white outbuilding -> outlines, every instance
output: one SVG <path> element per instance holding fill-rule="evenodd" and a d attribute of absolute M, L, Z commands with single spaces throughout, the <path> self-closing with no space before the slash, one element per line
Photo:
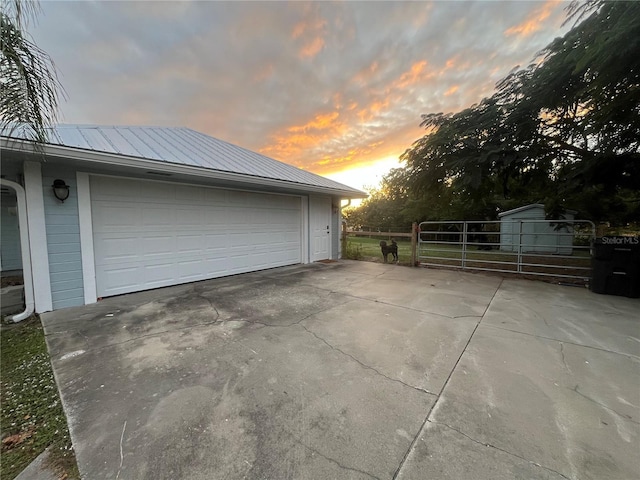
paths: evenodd
<path fill-rule="evenodd" d="M 556 220 L 546 220 L 545 215 L 545 208 L 543 204 L 536 203 L 524 206 L 498 214 L 500 221 L 500 250 L 509 252 L 534 253 L 548 253 L 562 255 L 572 255 L 573 245 L 574 232 L 572 222 L 575 217 L 576 211 L 568 210 Z"/>

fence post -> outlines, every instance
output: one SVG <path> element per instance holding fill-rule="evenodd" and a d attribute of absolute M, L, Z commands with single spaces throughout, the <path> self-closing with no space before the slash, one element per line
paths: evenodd
<path fill-rule="evenodd" d="M 464 221 L 463 224 L 462 244 L 461 261 L 461 267 L 464 269 L 466 265 L 467 250 L 468 232 L 468 226 L 466 221 Z"/>
<path fill-rule="evenodd" d="M 413 221 L 411 232 L 412 232 L 411 241 L 411 265 L 412 267 L 417 266 L 418 262 L 417 261 L 417 223 Z"/>
<path fill-rule="evenodd" d="M 519 228 L 518 246 L 517 263 L 517 271 L 518 273 L 522 273 L 522 251 L 523 229 L 523 222 L 522 220 L 518 220 Z"/>

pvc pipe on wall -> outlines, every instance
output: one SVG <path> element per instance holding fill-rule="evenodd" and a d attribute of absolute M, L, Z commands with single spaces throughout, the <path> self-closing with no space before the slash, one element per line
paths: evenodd
<path fill-rule="evenodd" d="M 20 233 L 20 241 L 22 253 L 22 261 L 25 301 L 25 311 L 10 317 L 13 322 L 17 323 L 28 318 L 33 314 L 35 309 L 32 268 L 28 226 L 27 219 L 26 196 L 24 188 L 17 183 L 4 179 L 0 179 L 0 184 L 13 189 L 16 193 L 18 214 Z"/>

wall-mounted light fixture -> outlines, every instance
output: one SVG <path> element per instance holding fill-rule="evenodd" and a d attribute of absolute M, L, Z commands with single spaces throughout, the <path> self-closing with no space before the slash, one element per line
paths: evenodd
<path fill-rule="evenodd" d="M 69 186 L 65 182 L 65 181 L 60 179 L 56 179 L 53 183 L 52 187 L 55 197 L 63 203 L 69 196 Z"/>

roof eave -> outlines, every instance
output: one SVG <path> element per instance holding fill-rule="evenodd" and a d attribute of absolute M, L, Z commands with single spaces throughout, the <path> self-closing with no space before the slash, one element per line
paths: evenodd
<path fill-rule="evenodd" d="M 179 164 L 128 156 L 49 144 L 36 146 L 34 142 L 7 137 L 1 137 L 0 148 L 18 152 L 38 154 L 51 157 L 57 157 L 85 162 L 97 165 L 119 166 L 144 170 L 151 170 L 164 173 L 193 175 L 218 180 L 279 188 L 284 188 L 311 193 L 320 193 L 333 195 L 351 199 L 367 198 L 367 194 L 356 189 L 346 190 L 256 176 Z"/>

